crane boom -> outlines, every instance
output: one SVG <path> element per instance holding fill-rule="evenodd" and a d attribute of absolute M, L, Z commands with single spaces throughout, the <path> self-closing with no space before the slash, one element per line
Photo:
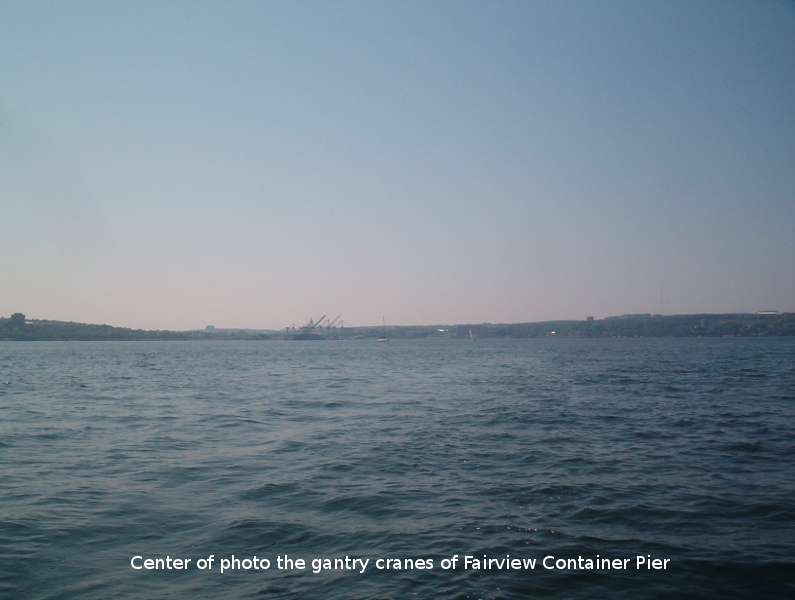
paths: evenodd
<path fill-rule="evenodd" d="M 326 314 L 324 314 L 321 318 L 316 321 L 316 323 L 311 317 L 308 324 L 301 328 L 309 332 L 311 331 L 318 326 L 323 320 L 326 316 Z"/>

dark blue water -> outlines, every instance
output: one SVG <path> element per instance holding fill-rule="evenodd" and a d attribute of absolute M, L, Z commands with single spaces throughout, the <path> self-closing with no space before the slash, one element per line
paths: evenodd
<path fill-rule="evenodd" d="M 1 343 L 0 353 L 0 598 L 527 598 L 795 597 L 795 339 L 565 340 L 500 341 L 485 339 L 371 342 Z M 534 567 L 477 569 L 463 557 L 535 559 Z M 187 569 L 133 569 L 131 558 L 138 567 L 147 559 L 191 559 Z M 599 556 L 612 568 L 587 568 Z M 283 556 L 301 563 L 277 563 Z"/>

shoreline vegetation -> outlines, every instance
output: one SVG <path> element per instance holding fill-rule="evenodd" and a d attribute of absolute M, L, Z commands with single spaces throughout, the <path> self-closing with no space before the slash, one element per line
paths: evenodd
<path fill-rule="evenodd" d="M 502 338 L 519 339 L 548 338 L 625 338 L 648 337 L 671 338 L 702 337 L 766 337 L 795 336 L 795 313 L 757 313 L 759 314 L 642 315 L 625 315 L 601 319 L 569 320 L 506 324 L 493 324 L 489 323 L 422 326 L 394 326 L 388 328 L 389 339 L 416 339 L 429 338 L 474 339 Z M 111 326 L 26 318 L 23 313 L 16 313 L 9 318 L 0 318 L 0 341 L 158 341 L 193 340 L 289 340 L 296 331 L 287 330 L 227 329 L 208 327 L 203 330 L 181 331 L 131 329 Z M 375 340 L 384 334 L 381 326 L 361 327 L 320 327 L 313 339 L 352 340 Z"/>

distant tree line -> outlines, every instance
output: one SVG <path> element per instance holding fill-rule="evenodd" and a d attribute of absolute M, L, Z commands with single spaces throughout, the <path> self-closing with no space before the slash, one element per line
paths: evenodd
<path fill-rule="evenodd" d="M 388 327 L 386 333 L 390 339 L 451 338 L 537 338 L 686 337 L 725 337 L 795 336 L 795 313 L 778 314 L 716 314 L 668 316 L 636 315 L 579 321 L 570 320 L 512 324 L 478 324 Z M 17 341 L 155 341 L 178 340 L 255 340 L 282 339 L 282 336 L 260 331 L 246 330 L 216 332 L 200 331 L 167 331 L 134 329 L 78 323 L 41 320 L 27 320 L 23 313 L 16 313 L 9 318 L 0 318 L 0 340 Z M 327 335 L 332 339 L 376 339 L 385 333 L 383 327 L 333 328 Z"/>
<path fill-rule="evenodd" d="M 428 338 L 467 338 L 471 335 L 476 338 L 602 338 L 625 337 L 724 337 L 795 336 L 795 313 L 779 314 L 714 314 L 663 316 L 659 315 L 634 315 L 601 319 L 554 321 L 511 324 L 477 324 L 398 327 L 388 328 L 388 337 L 395 339 Z M 380 327 L 346 329 L 342 337 L 377 338 L 383 333 Z"/>
<path fill-rule="evenodd" d="M 68 322 L 38 320 L 26 321 L 23 314 L 21 320 L 15 315 L 10 319 L 0 319 L 0 340 L 33 341 L 105 341 L 166 340 L 187 339 L 185 333 L 178 332 L 137 330 L 106 325 L 98 325 Z"/>

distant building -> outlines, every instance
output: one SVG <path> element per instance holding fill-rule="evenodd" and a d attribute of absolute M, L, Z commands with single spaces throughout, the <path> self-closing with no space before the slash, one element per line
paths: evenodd
<path fill-rule="evenodd" d="M 13 313 L 10 318 L 10 326 L 24 326 L 26 321 L 26 316 L 22 313 Z"/>
<path fill-rule="evenodd" d="M 757 312 L 757 315 L 777 315 L 779 311 L 769 310 L 763 310 Z"/>

